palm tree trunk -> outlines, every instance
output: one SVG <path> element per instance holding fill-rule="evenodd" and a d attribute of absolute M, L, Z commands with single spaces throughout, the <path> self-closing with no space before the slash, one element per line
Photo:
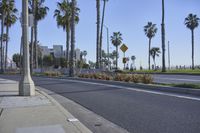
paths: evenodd
<path fill-rule="evenodd" d="M 96 68 L 99 68 L 100 67 L 99 60 L 99 55 L 100 51 L 98 50 L 100 49 L 99 46 L 100 48 L 99 44 L 100 40 L 99 39 L 100 23 L 100 0 L 96 0 L 97 15 L 97 33 L 96 48 Z"/>
<path fill-rule="evenodd" d="M 192 34 L 192 68 L 194 71 L 194 30 L 191 30 Z"/>
<path fill-rule="evenodd" d="M 31 49 L 30 60 L 30 71 L 32 75 L 34 63 L 34 24 L 31 28 L 31 46 L 30 51 Z M 35 20 L 35 12 L 34 14 L 35 10 L 35 0 L 32 0 L 32 10 L 34 18 L 34 22 Z"/>
<path fill-rule="evenodd" d="M 116 46 L 116 71 L 118 68 L 118 46 Z"/>
<path fill-rule="evenodd" d="M 37 70 L 38 66 L 38 55 L 37 40 L 37 15 L 36 17 L 37 7 L 36 0 L 33 0 L 34 7 L 33 11 L 34 9 L 33 13 L 34 11 L 34 38 L 35 36 L 34 43 L 34 50 L 35 56 L 34 54 L 35 60 L 35 67 Z"/>
<path fill-rule="evenodd" d="M 154 70 L 156 70 L 156 65 L 155 58 L 153 59 L 154 61 Z"/>
<path fill-rule="evenodd" d="M 8 48 L 8 44 L 9 32 L 9 28 L 10 27 L 6 26 L 6 36 L 7 34 L 6 39 L 6 44 L 5 57 L 5 65 L 4 63 L 5 67 L 5 71 L 7 68 L 7 58 Z"/>
<path fill-rule="evenodd" d="M 35 31 L 34 35 L 35 35 L 34 47 L 35 57 L 35 67 L 37 70 L 38 66 L 38 52 L 37 39 L 37 20 L 35 23 L 34 33 Z"/>
<path fill-rule="evenodd" d="M 75 67 L 74 55 L 75 41 L 75 7 L 76 1 L 74 0 L 72 0 L 72 11 L 71 26 L 71 55 L 70 66 L 70 70 L 69 75 L 70 77 L 74 77 L 75 76 L 74 73 L 74 65 Z"/>
<path fill-rule="evenodd" d="M 164 21 L 165 15 L 164 4 L 164 0 L 162 0 L 162 22 L 161 26 L 162 40 L 162 72 L 165 72 L 166 71 L 165 62 L 165 26 Z"/>
<path fill-rule="evenodd" d="M 105 14 L 106 0 L 104 0 L 103 10 L 102 17 L 101 26 L 100 39 L 100 66 L 102 69 L 102 51 L 101 53 L 102 49 L 102 38 L 103 34 L 102 36 L 103 32 L 104 18 Z"/>
<path fill-rule="evenodd" d="M 149 53 L 148 57 L 148 61 L 149 71 L 151 69 L 150 66 L 151 62 L 150 64 L 150 55 L 151 43 L 151 38 L 149 38 L 149 49 L 148 53 Z"/>
<path fill-rule="evenodd" d="M 69 50 L 70 36 L 70 27 L 69 25 L 67 29 L 66 27 L 66 55 L 67 67 L 66 65 L 67 69 L 69 65 L 68 66 L 69 62 Z"/>
<path fill-rule="evenodd" d="M 23 34 L 21 37 L 20 50 L 20 59 L 19 64 L 20 70 L 20 74 L 22 74 L 22 66 L 23 68 L 22 61 L 23 63 L 22 58 L 23 53 L 22 55 L 23 51 L 23 42 L 22 44 Z"/>
<path fill-rule="evenodd" d="M 31 75 L 33 71 L 34 57 L 33 59 L 34 53 L 34 27 L 31 27 L 31 45 L 30 52 L 31 50 L 30 59 L 31 59 L 30 64 L 30 69 Z"/>
<path fill-rule="evenodd" d="M 4 71 L 3 66 L 3 40 L 4 26 L 4 14 L 2 14 L 1 28 L 1 73 L 5 72 Z"/>

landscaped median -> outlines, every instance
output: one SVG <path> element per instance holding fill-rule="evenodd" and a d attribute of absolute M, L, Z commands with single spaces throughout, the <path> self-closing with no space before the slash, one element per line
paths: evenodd
<path fill-rule="evenodd" d="M 122 81 L 126 82 L 141 83 L 148 84 L 153 83 L 153 77 L 151 75 L 147 74 L 115 74 L 99 73 L 95 73 L 89 74 L 91 73 L 87 73 L 85 74 L 79 74 L 78 77 L 81 78 L 97 79 L 104 80 Z"/>

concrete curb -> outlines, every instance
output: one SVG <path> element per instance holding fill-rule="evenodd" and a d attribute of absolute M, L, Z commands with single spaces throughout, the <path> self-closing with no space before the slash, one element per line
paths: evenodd
<path fill-rule="evenodd" d="M 74 119 L 73 118 L 75 117 L 71 114 L 63 107 L 53 98 L 47 94 L 43 91 L 42 91 L 39 89 L 37 88 L 41 88 L 37 86 L 36 92 L 37 91 L 42 95 L 43 95 L 49 99 L 57 108 L 58 106 L 58 109 L 62 114 L 66 116 L 66 119 L 67 117 L 66 122 L 67 120 L 67 119 Z M 92 133 L 88 128 L 79 121 L 75 121 L 77 122 L 70 122 L 82 133 Z"/>

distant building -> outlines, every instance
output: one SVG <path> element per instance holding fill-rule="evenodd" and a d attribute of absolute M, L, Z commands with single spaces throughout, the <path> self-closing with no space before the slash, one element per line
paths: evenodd
<path fill-rule="evenodd" d="M 61 45 L 53 45 L 53 48 L 48 48 L 48 46 L 40 46 L 42 53 L 43 56 L 51 55 L 56 58 L 59 58 L 64 57 L 63 46 Z"/>
<path fill-rule="evenodd" d="M 50 55 L 50 48 L 49 50 L 48 46 L 40 46 L 40 47 L 42 51 L 42 56 L 45 56 Z"/>

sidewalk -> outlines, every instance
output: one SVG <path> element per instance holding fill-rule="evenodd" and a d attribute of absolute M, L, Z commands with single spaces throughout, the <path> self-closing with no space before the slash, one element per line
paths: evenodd
<path fill-rule="evenodd" d="M 39 90 L 36 91 L 36 96 L 32 97 L 24 97 L 18 96 L 18 82 L 13 81 L 0 78 L 0 133 L 90 133 L 92 132 L 88 129 L 81 123 L 75 118 L 57 102 L 55 100 L 45 93 Z"/>

